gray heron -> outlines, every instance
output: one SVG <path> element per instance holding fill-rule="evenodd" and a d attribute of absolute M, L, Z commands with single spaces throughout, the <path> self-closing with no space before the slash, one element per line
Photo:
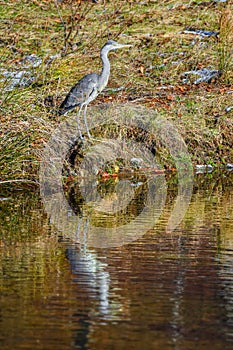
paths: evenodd
<path fill-rule="evenodd" d="M 100 74 L 95 73 L 91 73 L 86 75 L 77 82 L 71 89 L 58 109 L 58 113 L 61 115 L 65 114 L 70 111 L 71 111 L 77 107 L 79 108 L 77 119 L 79 134 L 81 139 L 83 139 L 79 121 L 79 117 L 81 112 L 84 106 L 84 121 L 88 137 L 91 138 L 86 117 L 86 113 L 88 104 L 95 99 L 98 95 L 106 86 L 108 82 L 110 74 L 110 63 L 108 58 L 108 54 L 110 51 L 125 47 L 129 47 L 133 45 L 120 44 L 113 40 L 109 40 L 101 49 L 100 53 L 100 57 L 103 64 L 102 69 Z"/>

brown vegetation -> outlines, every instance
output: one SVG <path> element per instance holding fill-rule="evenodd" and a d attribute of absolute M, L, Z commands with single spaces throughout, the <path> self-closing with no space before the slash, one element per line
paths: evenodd
<path fill-rule="evenodd" d="M 99 1 L 98 4 L 91 1 L 34 1 L 21 2 L 16 0 L 11 2 L 1 1 L 0 10 L 2 19 L 1 36 L 1 48 L 2 65 L 0 74 L 7 70 L 13 72 L 22 70 L 26 55 L 34 54 L 42 59 L 42 63 L 33 69 L 33 81 L 26 87 L 9 88 L 10 78 L 0 77 L 2 95 L 1 99 L 0 164 L 1 180 L 21 179 L 36 180 L 41 150 L 60 121 L 52 112 L 74 83 L 85 74 L 100 69 L 99 48 L 110 38 L 135 45 L 130 52 L 118 52 L 111 57 L 112 73 L 108 88 L 93 104 L 105 104 L 103 103 L 143 105 L 156 110 L 161 115 L 173 122 L 185 140 L 194 163 L 224 164 L 233 160 L 232 115 L 233 111 L 232 104 L 232 41 L 232 0 L 226 3 L 195 1 L 129 1 Z M 182 75 L 185 71 L 209 68 L 221 71 L 221 75 L 218 79 L 194 85 L 192 80 L 184 81 Z M 188 28 L 205 30 L 220 33 L 207 37 L 183 32 Z M 116 93 L 113 88 L 123 88 Z"/>

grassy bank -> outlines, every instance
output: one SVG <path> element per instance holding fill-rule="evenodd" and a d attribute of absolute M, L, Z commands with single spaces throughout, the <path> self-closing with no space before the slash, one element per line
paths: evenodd
<path fill-rule="evenodd" d="M 128 51 L 119 51 L 111 55 L 112 70 L 108 88 L 92 103 L 96 105 L 109 104 L 142 105 L 155 110 L 161 115 L 172 121 L 186 142 L 194 164 L 224 164 L 233 161 L 233 139 L 232 135 L 233 121 L 233 84 L 232 60 L 233 34 L 233 9 L 232 0 L 224 3 L 213 1 L 206 2 L 200 1 L 100 1 L 96 4 L 89 1 L 15 1 L 0 1 L 0 10 L 2 21 L 0 30 L 1 38 L 1 107 L 0 172 L 2 181 L 17 179 L 36 180 L 41 151 L 54 130 L 64 118 L 58 118 L 52 112 L 61 101 L 74 83 L 82 76 L 92 71 L 98 71 L 101 66 L 99 59 L 99 48 L 110 38 L 135 45 Z M 12 89 L 12 78 L 8 73 L 24 71 L 32 63 L 27 61 L 27 56 L 33 54 L 42 61 L 29 69 L 31 81 L 23 86 L 16 86 Z M 218 75 L 210 81 L 194 84 L 198 76 L 191 74 L 184 76 L 184 72 L 203 69 L 219 70 Z M 211 35 L 197 35 L 192 32 L 197 29 L 212 31 Z M 121 88 L 115 93 L 116 88 Z"/>

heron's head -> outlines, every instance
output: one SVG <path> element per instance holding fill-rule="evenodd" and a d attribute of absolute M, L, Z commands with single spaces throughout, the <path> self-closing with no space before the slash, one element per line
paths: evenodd
<path fill-rule="evenodd" d="M 121 44 L 117 42 L 114 40 L 109 40 L 109 42 L 108 40 L 102 48 L 101 51 L 104 50 L 109 51 L 114 50 L 125 47 L 131 47 L 132 45 L 125 44 Z"/>

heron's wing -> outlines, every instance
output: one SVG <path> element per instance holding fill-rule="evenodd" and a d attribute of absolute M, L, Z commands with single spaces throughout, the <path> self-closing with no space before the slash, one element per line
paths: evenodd
<path fill-rule="evenodd" d="M 87 75 L 80 80 L 79 80 L 77 84 L 72 87 L 70 91 L 67 95 L 65 99 L 61 104 L 59 108 L 59 114 L 63 114 L 71 110 L 85 102 L 91 100 L 95 98 L 96 97 L 92 98 L 89 97 L 93 96 L 93 91 L 97 91 L 98 83 L 98 75 L 94 73 Z"/>

